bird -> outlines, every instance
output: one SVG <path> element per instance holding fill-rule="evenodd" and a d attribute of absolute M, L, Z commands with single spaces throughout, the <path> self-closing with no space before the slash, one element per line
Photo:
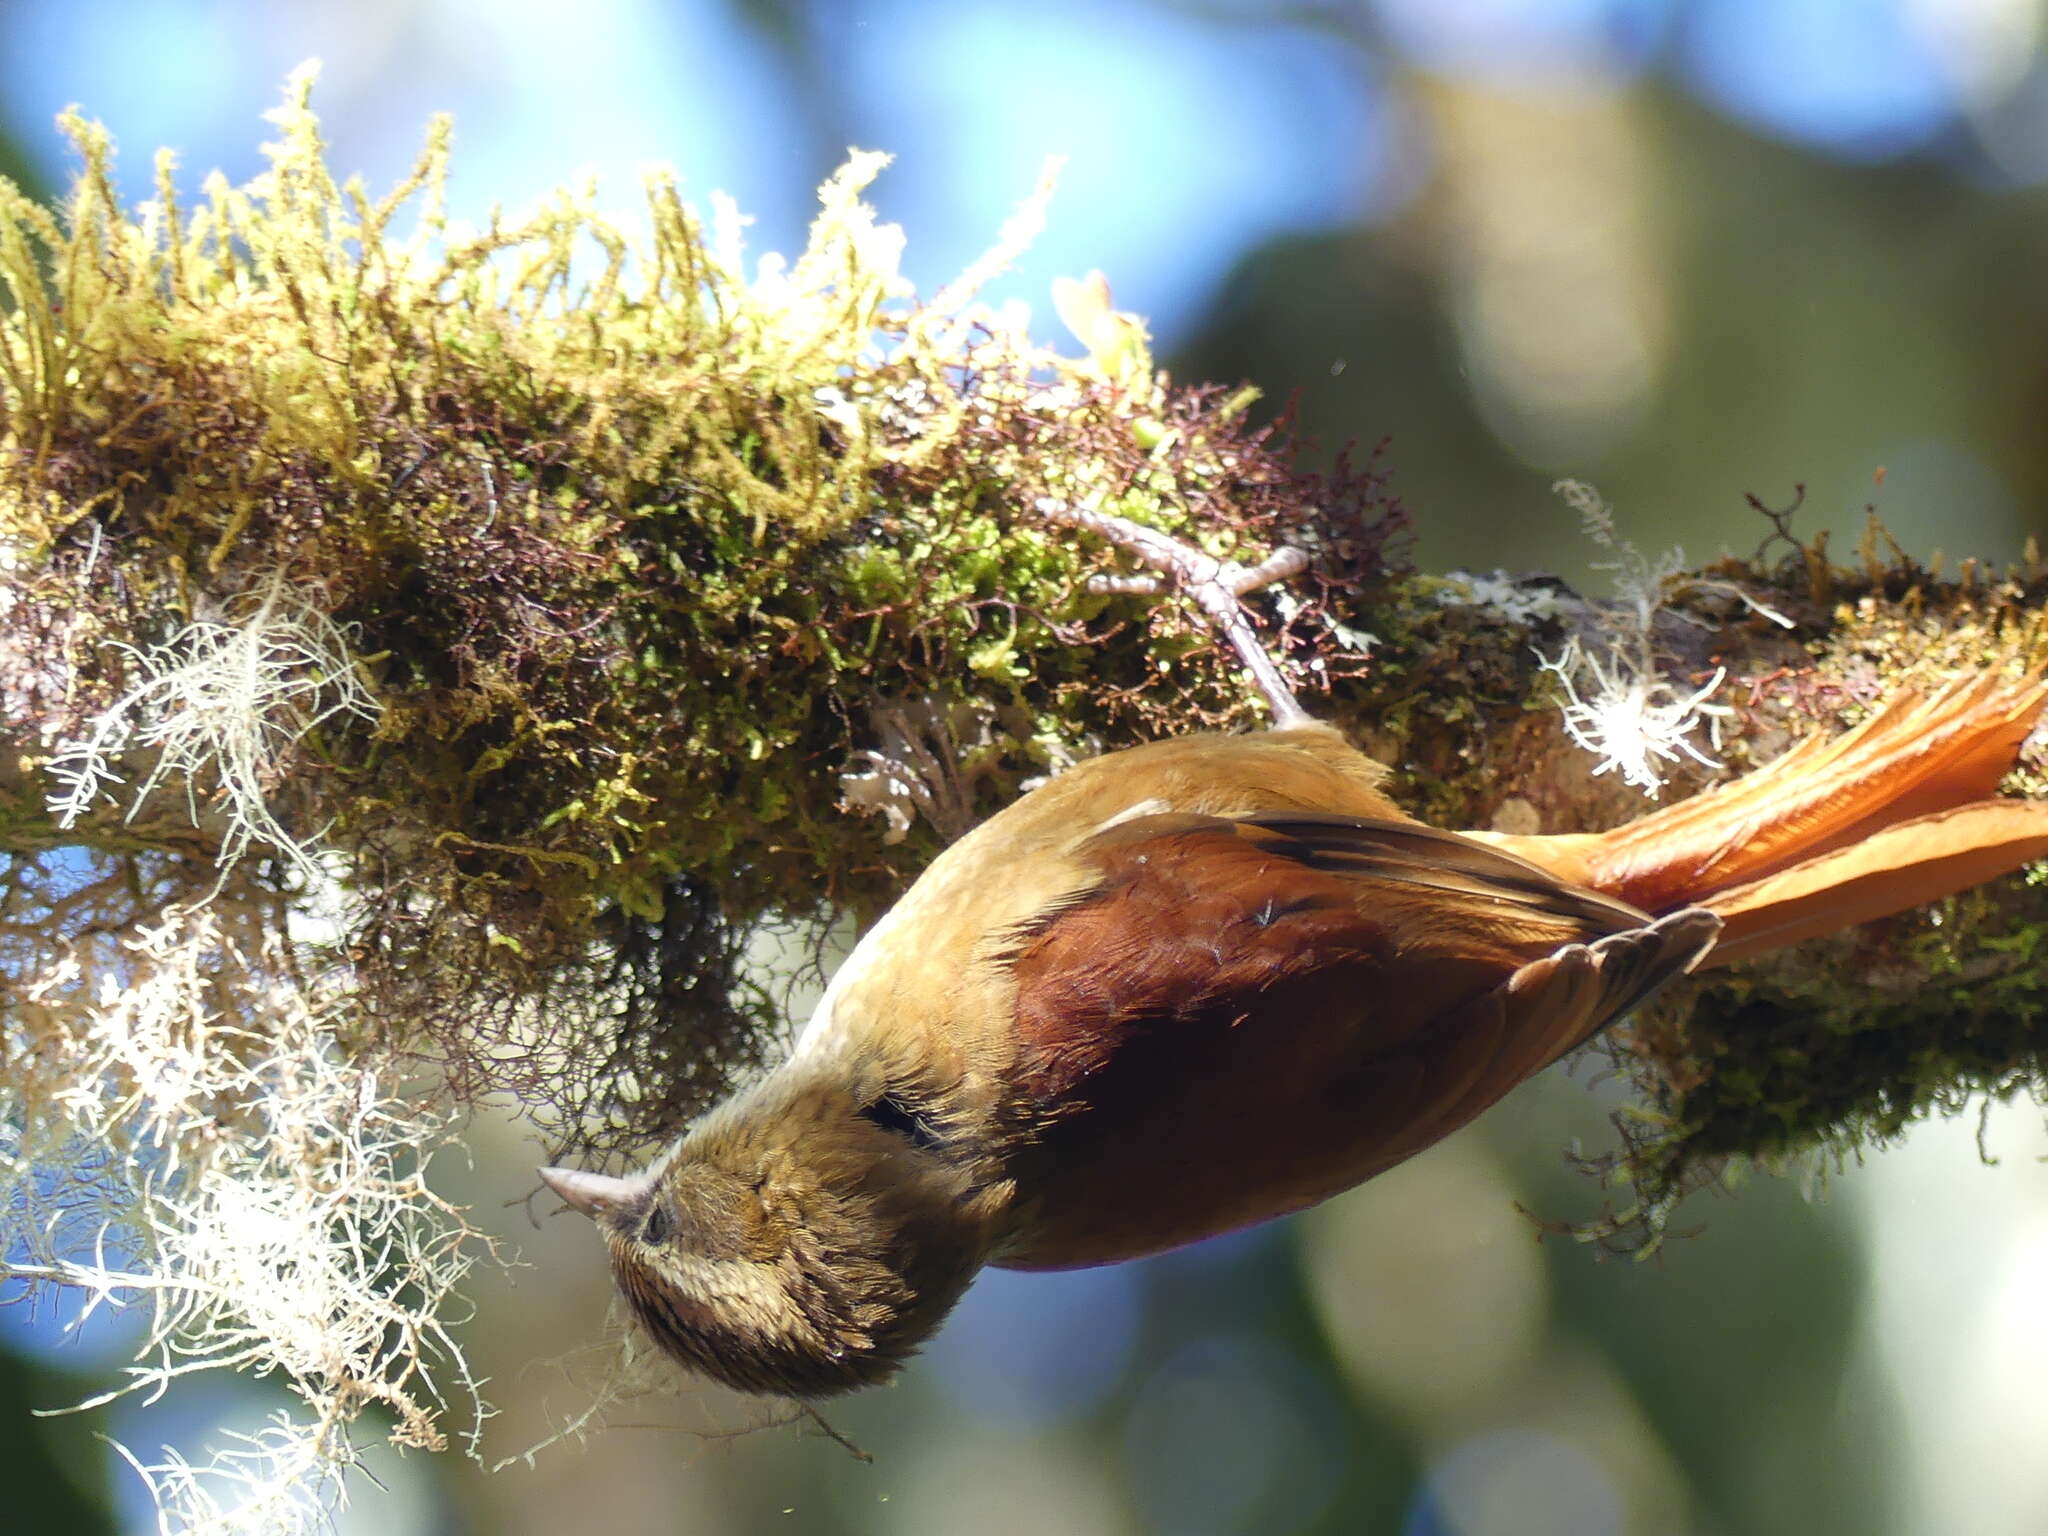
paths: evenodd
<path fill-rule="evenodd" d="M 946 848 L 852 950 L 783 1062 L 701 1117 L 641 1173 L 543 1168 L 545 1185 L 598 1225 L 626 1308 L 651 1340 L 683 1367 L 743 1391 L 811 1402 L 889 1379 L 934 1331 L 983 1266 L 1052 1271 L 1134 1259 L 1300 1210 L 1385 1171 L 1467 1124 L 1511 1090 L 1682 976 L 1934 900 L 2048 854 L 2048 804 L 1996 795 L 2048 699 L 2042 676 L 1986 668 L 1940 690 L 1903 690 L 1854 730 L 1807 740 L 1760 770 L 1604 833 L 1551 835 L 1440 831 L 1409 817 L 1387 794 L 1389 771 L 1325 724 L 1294 718 L 1267 732 L 1181 736 L 1109 753 L 1052 777 Z"/>

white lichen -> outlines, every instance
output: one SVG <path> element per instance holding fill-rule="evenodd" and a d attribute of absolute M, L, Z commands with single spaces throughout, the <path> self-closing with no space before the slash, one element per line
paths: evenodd
<path fill-rule="evenodd" d="M 1319 606 L 1311 616 L 1341 649 L 1362 656 L 1368 655 L 1381 643 L 1378 636 L 1342 623 L 1324 607 Z M 1282 626 L 1294 624 L 1308 606 L 1284 586 L 1276 586 L 1266 589 Z M 1327 668 L 1319 659 L 1312 669 L 1320 672 Z"/>
<path fill-rule="evenodd" d="M 126 805 L 130 821 L 165 783 L 182 785 L 192 824 L 201 823 L 200 795 L 210 789 L 223 807 L 218 863 L 231 867 L 254 842 L 272 849 L 310 881 L 321 871 L 306 842 L 281 826 L 267 797 L 300 748 L 327 722 L 343 714 L 374 722 L 377 705 L 356 671 L 348 638 L 330 616 L 276 571 L 246 596 L 237 615 L 193 621 L 156 647 L 118 646 L 140 680 L 96 717 L 84 734 L 60 745 L 48 770 L 59 787 L 48 803 L 59 827 L 69 829 L 98 804 L 106 790 L 123 783 L 118 765 L 130 752 L 144 754 L 150 766 Z"/>
<path fill-rule="evenodd" d="M 1564 691 L 1563 724 L 1572 742 L 1599 758 L 1595 775 L 1618 770 L 1624 782 L 1652 797 L 1663 787 L 1662 767 L 1686 759 L 1713 769 L 1721 765 L 1697 744 L 1696 733 L 1705 724 L 1712 747 L 1719 750 L 1718 722 L 1733 710 L 1710 702 L 1725 680 L 1725 670 L 1717 669 L 1705 685 L 1690 693 L 1665 680 L 1658 666 L 1654 635 L 1657 615 L 1684 582 L 1684 554 L 1677 546 L 1652 560 L 1618 532 L 1611 509 L 1589 485 L 1566 479 L 1553 487 L 1580 516 L 1585 535 L 1616 558 L 1593 567 L 1613 572 L 1617 605 L 1598 614 L 1603 633 L 1600 645 L 1590 648 L 1574 635 L 1555 659 L 1538 654 L 1543 669 L 1556 674 Z"/>
<path fill-rule="evenodd" d="M 121 1379 L 78 1408 L 137 1393 L 153 1398 L 194 1373 L 228 1370 L 280 1376 L 304 1406 L 200 1465 L 129 1457 L 166 1504 L 165 1530 L 317 1530 L 356 1456 L 348 1431 L 373 1406 L 389 1417 L 395 1444 L 441 1449 L 451 1404 L 472 1440 L 485 1412 L 448 1328 L 460 1282 L 489 1252 L 461 1213 L 428 1187 L 427 1165 L 447 1133 L 442 1116 L 405 1097 L 373 1054 L 345 1051 L 338 1034 L 347 1017 L 342 999 L 303 977 L 261 909 L 221 895 L 111 935 L 82 930 L 21 976 L 0 1047 L 0 1277 L 84 1294 L 83 1316 L 103 1307 L 144 1309 L 148 1324 Z"/>
<path fill-rule="evenodd" d="M 1614 558 L 1590 563 L 1592 569 L 1612 572 L 1615 597 L 1629 610 L 1634 630 L 1647 635 L 1656 612 L 1670 597 L 1670 584 L 1684 572 L 1685 558 L 1682 548 L 1675 545 L 1654 560 L 1619 533 L 1611 508 L 1589 483 L 1565 478 L 1554 483 L 1553 490 L 1580 516 L 1582 534 L 1600 548 L 1609 552 Z"/>
<path fill-rule="evenodd" d="M 1500 569 L 1487 573 L 1452 571 L 1434 596 L 1442 607 L 1481 607 L 1512 623 L 1528 625 L 1560 616 L 1566 604 L 1555 587 L 1521 580 Z"/>
<path fill-rule="evenodd" d="M 1722 765 L 1697 746 L 1693 735 L 1704 722 L 1714 749 L 1719 749 L 1718 720 L 1733 713 L 1730 707 L 1709 702 L 1725 680 L 1725 669 L 1717 669 L 1705 685 L 1693 693 L 1683 693 L 1656 675 L 1639 669 L 1620 651 L 1609 651 L 1605 657 L 1585 650 L 1574 637 L 1556 659 L 1541 657 L 1542 669 L 1556 674 L 1564 691 L 1563 724 L 1572 742 L 1600 759 L 1593 772 L 1597 776 L 1619 769 L 1623 781 L 1653 796 L 1665 781 L 1658 764 L 1675 764 L 1683 758 L 1713 769 Z"/>
<path fill-rule="evenodd" d="M 198 1531 L 226 1536 L 271 1536 L 283 1532 L 321 1532 L 331 1530 L 348 1497 L 346 1475 L 361 1459 L 345 1439 L 323 1445 L 288 1416 L 280 1414 L 255 1432 L 225 1431 L 227 1442 L 199 1465 L 167 1446 L 156 1461 L 147 1461 L 125 1445 L 114 1443 L 114 1450 L 144 1484 L 156 1508 L 159 1536 L 184 1536 Z"/>

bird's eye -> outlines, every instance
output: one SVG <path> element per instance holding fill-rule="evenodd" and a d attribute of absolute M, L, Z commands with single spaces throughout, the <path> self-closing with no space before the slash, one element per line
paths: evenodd
<path fill-rule="evenodd" d="M 927 1118 L 917 1113 L 899 1097 L 890 1092 L 861 1109 L 861 1116 L 881 1128 L 903 1138 L 920 1149 L 931 1149 L 940 1143 L 938 1133 Z"/>
<path fill-rule="evenodd" d="M 650 1245 L 658 1245 L 664 1243 L 672 1233 L 672 1220 L 665 1205 L 657 1203 L 650 1210 L 644 1220 L 639 1234 L 642 1241 Z"/>

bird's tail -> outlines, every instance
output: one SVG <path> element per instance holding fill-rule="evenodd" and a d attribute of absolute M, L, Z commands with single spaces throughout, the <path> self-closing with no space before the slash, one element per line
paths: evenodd
<path fill-rule="evenodd" d="M 1838 736 L 1811 738 L 1753 774 L 1605 833 L 1531 837 L 1480 834 L 1486 840 L 1570 879 L 1654 913 L 1701 905 L 1723 919 L 1723 935 L 1707 964 L 1726 964 L 1946 896 L 2048 855 L 2048 802 L 1993 798 L 2048 701 L 2048 683 L 2037 670 L 2015 680 L 1988 671 L 1932 695 L 1904 692 L 1856 728 Z"/>

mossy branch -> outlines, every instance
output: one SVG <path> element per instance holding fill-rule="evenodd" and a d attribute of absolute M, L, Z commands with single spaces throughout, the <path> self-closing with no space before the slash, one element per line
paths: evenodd
<path fill-rule="evenodd" d="M 1551 583 L 1420 578 L 1402 562 L 1404 519 L 1370 464 L 1313 476 L 1244 413 L 1249 394 L 1172 386 L 1098 285 L 1061 295 L 1087 356 L 1064 358 L 973 298 L 1040 218 L 1041 194 L 964 281 L 921 304 L 899 273 L 901 237 L 859 201 L 882 157 L 858 154 L 827 186 L 804 253 L 748 269 L 729 206 L 703 220 L 658 176 L 636 220 L 609 221 L 582 188 L 527 218 L 458 231 L 441 211 L 448 128 L 436 125 L 413 177 L 382 200 L 328 175 L 303 77 L 280 112 L 269 171 L 245 188 L 212 177 L 188 209 L 163 161 L 156 204 L 131 213 L 114 198 L 105 134 L 71 122 L 85 167 L 61 216 L 0 182 L 0 722 L 1 954 L 24 998 L 3 1021 L 0 1132 L 6 1219 L 32 1228 L 48 1201 L 27 1163 L 64 1157 L 142 1262 L 215 1286 L 204 1252 L 168 1238 L 179 1157 L 281 1177 L 328 1164 L 345 1127 L 322 1122 L 282 1152 L 260 1102 L 235 1099 L 287 1021 L 299 1074 L 332 1099 L 334 1061 L 381 1085 L 424 1065 L 464 1103 L 497 1093 L 523 1105 L 560 1152 L 639 1150 L 701 1107 L 784 1023 L 761 940 L 879 911 L 951 831 L 1074 755 L 1165 733 L 1254 723 L 1258 706 L 1202 608 L 1134 573 L 1090 526 L 1156 528 L 1223 569 L 1292 576 L 1243 596 L 1286 682 L 1398 768 L 1412 808 L 1440 824 L 1568 831 L 1624 818 L 1668 767 L 1695 783 L 1866 706 L 1898 678 L 2042 651 L 2039 570 L 1945 581 L 1872 547 L 1858 571 L 1835 570 L 1818 539 L 1780 563 L 1633 563 L 1624 601 L 1592 604 Z M 2019 881 L 1698 987 L 1626 1037 L 1646 1105 L 1618 1171 L 1649 1216 L 1721 1163 L 1880 1136 L 1973 1094 L 2036 1086 L 2042 896 Z M 185 989 L 150 1018 L 162 1054 L 195 1053 L 220 1098 L 170 1134 L 134 1110 L 148 1067 L 121 1045 L 122 997 L 170 968 Z M 380 1357 L 374 1328 L 357 1368 L 308 1387 L 326 1448 L 360 1403 L 384 1402 L 427 1444 L 437 1401 L 418 1354 Z M 423 1268 L 395 1273 L 424 1339 L 467 1229 L 416 1187 L 455 1248 L 407 1227 Z M 378 1145 L 395 1165 L 408 1155 L 380 1085 Z M 366 1316 L 391 1305 L 388 1274 L 363 1278 Z M 42 1277 L 75 1261 L 41 1244 Z M 141 1171 L 109 1184 L 108 1153 Z"/>
<path fill-rule="evenodd" d="M 231 862 L 252 837 L 310 885 L 312 849 L 339 856 L 364 1004 L 379 1038 L 471 1058 L 539 1007 L 571 1017 L 617 1007 L 620 954 L 667 952 L 668 981 L 642 975 L 617 1022 L 581 1042 L 596 1071 L 495 1076 L 539 1109 L 557 1137 L 614 1144 L 665 1133 L 757 1048 L 772 1019 L 735 974 L 740 948 L 762 924 L 879 910 L 937 846 L 916 806 L 945 799 L 969 817 L 1088 745 L 1253 715 L 1197 610 L 1092 588 L 1113 557 L 1048 514 L 1053 506 L 1192 535 L 1218 560 L 1253 566 L 1282 543 L 1313 553 L 1318 567 L 1276 632 L 1296 678 L 1360 669 L 1328 606 L 1384 587 L 1400 519 L 1371 474 L 1301 475 L 1271 433 L 1245 422 L 1248 395 L 1170 388 L 1151 370 L 1056 356 L 959 283 L 921 304 L 897 271 L 902 239 L 858 200 L 884 157 L 858 154 L 826 187 L 806 251 L 748 269 L 729 206 L 705 223 L 660 176 L 631 226 L 600 216 L 587 189 L 476 234 L 449 229 L 440 210 L 448 131 L 437 124 L 413 177 L 382 201 L 329 176 L 303 78 L 279 114 L 270 170 L 245 189 L 210 178 L 200 207 L 181 208 L 165 163 L 157 204 L 131 215 L 114 201 L 105 135 L 70 122 L 86 164 L 62 219 L 0 189 L 0 272 L 15 303 L 0 331 L 0 527 L 14 575 L 0 675 L 14 736 L 0 785 L 20 811 L 16 848 L 125 845 L 183 797 L 165 831 Z M 973 755 L 971 794 L 906 771 L 888 721 L 946 722 L 946 760 Z M 1037 222 L 1034 200 L 974 273 L 998 271 Z M 701 1001 L 684 1013 L 654 995 L 680 985 Z M 895 817 L 848 816 L 847 797 Z"/>

